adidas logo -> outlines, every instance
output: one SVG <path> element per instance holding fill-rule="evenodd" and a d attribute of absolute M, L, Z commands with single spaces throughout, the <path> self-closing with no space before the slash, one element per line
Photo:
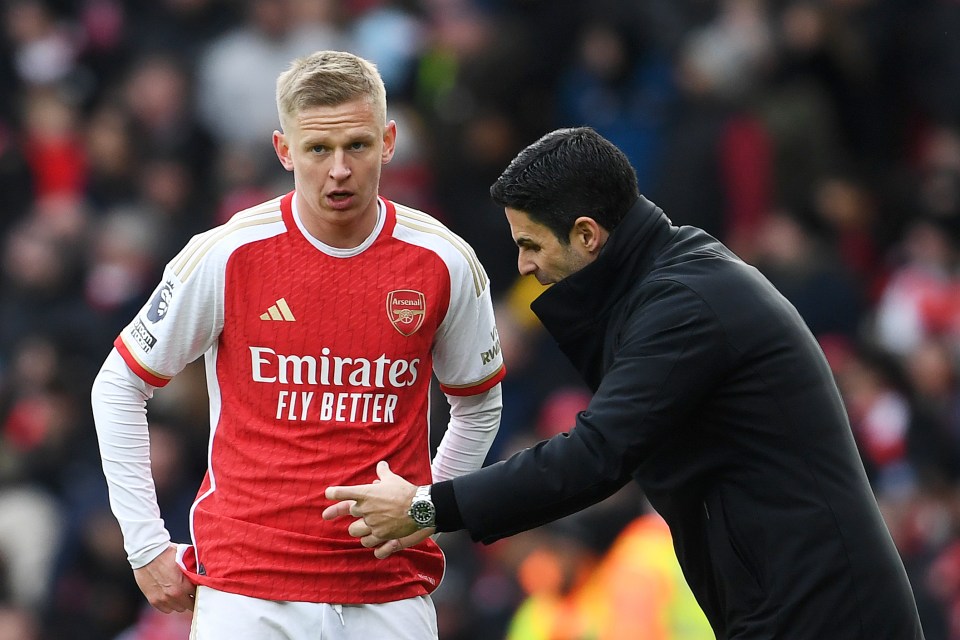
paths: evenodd
<path fill-rule="evenodd" d="M 292 322 L 296 320 L 285 299 L 286 298 L 279 298 L 275 304 L 270 306 L 267 312 L 260 315 L 260 320 L 275 321 L 287 321 Z"/>

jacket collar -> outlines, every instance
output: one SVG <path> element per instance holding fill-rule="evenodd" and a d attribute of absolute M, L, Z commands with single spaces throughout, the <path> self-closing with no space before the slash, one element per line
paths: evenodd
<path fill-rule="evenodd" d="M 531 304 L 531 308 L 551 334 L 560 342 L 592 328 L 605 317 L 610 308 L 636 283 L 651 270 L 656 256 L 676 230 L 662 210 L 641 195 L 611 234 L 596 260 L 550 287 Z"/>

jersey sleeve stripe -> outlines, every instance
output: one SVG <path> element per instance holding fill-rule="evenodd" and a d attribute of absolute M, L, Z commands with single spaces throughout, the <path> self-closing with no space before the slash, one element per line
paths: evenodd
<path fill-rule="evenodd" d="M 477 298 L 481 295 L 487 285 L 486 275 L 475 255 L 468 245 L 454 234 L 441 225 L 423 224 L 397 212 L 397 223 L 405 227 L 444 238 L 462 254 L 469 264 L 472 274 Z"/>
<path fill-rule="evenodd" d="M 116 338 L 114 345 L 121 356 L 133 372 L 145 382 L 156 387 L 164 387 L 173 378 L 170 376 L 166 376 L 155 371 L 142 362 L 126 344 L 122 335 Z"/>
<path fill-rule="evenodd" d="M 468 396 L 478 394 L 488 390 L 493 387 L 503 379 L 506 373 L 505 365 L 501 365 L 497 370 L 485 378 L 477 382 L 466 385 L 448 385 L 441 383 L 440 388 L 446 394 L 454 396 Z"/>
<path fill-rule="evenodd" d="M 178 264 L 174 266 L 174 272 L 181 281 L 186 281 L 206 254 L 222 239 L 234 232 L 249 227 L 270 224 L 282 221 L 282 216 L 278 213 L 267 217 L 244 220 L 238 219 L 211 231 L 204 235 L 203 241 L 196 246 L 191 255 L 179 260 Z"/>
<path fill-rule="evenodd" d="M 472 268 L 481 273 L 484 271 L 472 247 L 463 239 L 433 217 L 420 211 L 401 205 L 394 203 L 395 207 L 399 214 L 406 218 L 425 224 L 436 230 L 438 234 L 446 238 L 453 244 L 459 247 L 467 256 Z"/>

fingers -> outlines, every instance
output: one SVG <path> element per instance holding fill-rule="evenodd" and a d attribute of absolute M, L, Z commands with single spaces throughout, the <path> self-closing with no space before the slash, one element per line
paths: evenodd
<path fill-rule="evenodd" d="M 195 601 L 193 593 L 179 597 L 175 599 L 171 600 L 171 610 L 177 612 L 192 611 L 194 608 Z"/>
<path fill-rule="evenodd" d="M 185 576 L 176 562 L 176 547 L 171 545 L 152 561 L 142 567 L 134 570 L 134 578 L 150 604 L 163 613 L 181 612 L 193 609 L 194 595 L 196 588 Z"/>
<path fill-rule="evenodd" d="M 325 497 L 330 500 L 340 501 L 355 500 L 363 497 L 363 488 L 369 485 L 356 485 L 354 486 L 334 486 L 328 487 L 325 491 Z"/>
<path fill-rule="evenodd" d="M 343 516 L 352 515 L 352 508 L 357 502 L 353 500 L 343 500 L 345 501 L 338 502 L 324 509 L 322 513 L 322 518 L 325 520 L 332 520 Z"/>
<path fill-rule="evenodd" d="M 380 461 L 377 466 L 377 474 L 380 481 L 384 480 L 390 477 L 396 477 L 390 469 L 389 464 L 385 461 Z"/>
<path fill-rule="evenodd" d="M 151 605 L 161 612 L 167 614 L 175 612 L 193 611 L 195 603 L 195 595 L 196 587 L 185 580 L 183 585 L 175 587 L 169 587 L 155 597 L 147 598 Z"/>
<path fill-rule="evenodd" d="M 372 535 L 372 530 L 362 518 L 350 524 L 348 528 L 348 532 L 352 537 L 361 538 Z"/>
<path fill-rule="evenodd" d="M 387 477 L 398 477 L 391 472 L 387 462 L 382 461 L 377 464 L 377 470 L 378 478 L 369 484 L 346 486 L 331 486 L 326 488 L 325 493 L 325 497 L 330 500 L 341 501 L 363 499 L 369 492 L 369 488 Z"/>
<path fill-rule="evenodd" d="M 153 606 L 165 613 L 178 612 L 182 612 L 194 609 L 196 587 L 186 580 L 181 584 L 169 587 L 165 589 L 159 602 Z"/>
<path fill-rule="evenodd" d="M 375 557 L 379 559 L 384 559 L 403 549 L 409 548 L 418 544 L 430 536 L 434 531 L 433 527 L 416 531 L 412 534 L 396 540 L 389 540 L 381 544 L 375 548 L 374 553 Z M 368 547 L 375 546 L 373 542 L 377 539 L 373 536 L 369 536 L 371 544 L 363 544 Z"/>
<path fill-rule="evenodd" d="M 362 518 L 352 522 L 348 528 L 348 532 L 352 537 L 359 538 L 362 546 L 369 548 L 374 548 L 384 544 L 385 540 L 374 535 L 369 526 Z"/>
<path fill-rule="evenodd" d="M 391 540 L 384 543 L 375 549 L 374 552 L 375 557 L 379 559 L 384 559 L 403 549 L 404 548 L 400 540 Z"/>
<path fill-rule="evenodd" d="M 194 609 L 196 588 L 193 584 L 186 580 L 184 580 L 174 597 L 172 599 L 175 604 L 174 609 L 176 612 L 191 611 Z"/>
<path fill-rule="evenodd" d="M 366 548 L 376 548 L 382 545 L 386 542 L 391 542 L 375 536 L 369 527 L 361 518 L 352 523 L 348 528 L 348 532 L 352 537 L 359 538 L 362 546 Z"/>
<path fill-rule="evenodd" d="M 178 611 L 173 605 L 173 603 L 169 602 L 165 599 L 148 599 L 149 604 L 162 613 L 169 614 Z"/>
<path fill-rule="evenodd" d="M 371 534 L 372 535 L 365 536 L 360 539 L 361 544 L 366 548 L 375 548 L 381 545 L 386 541 Z"/>

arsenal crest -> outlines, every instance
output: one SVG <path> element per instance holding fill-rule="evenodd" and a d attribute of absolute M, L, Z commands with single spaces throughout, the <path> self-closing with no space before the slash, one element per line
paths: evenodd
<path fill-rule="evenodd" d="M 388 293 L 386 299 L 386 310 L 388 318 L 393 326 L 404 336 L 410 336 L 420 328 L 424 320 L 425 314 L 425 297 L 422 292 L 410 290 L 396 290 Z"/>

